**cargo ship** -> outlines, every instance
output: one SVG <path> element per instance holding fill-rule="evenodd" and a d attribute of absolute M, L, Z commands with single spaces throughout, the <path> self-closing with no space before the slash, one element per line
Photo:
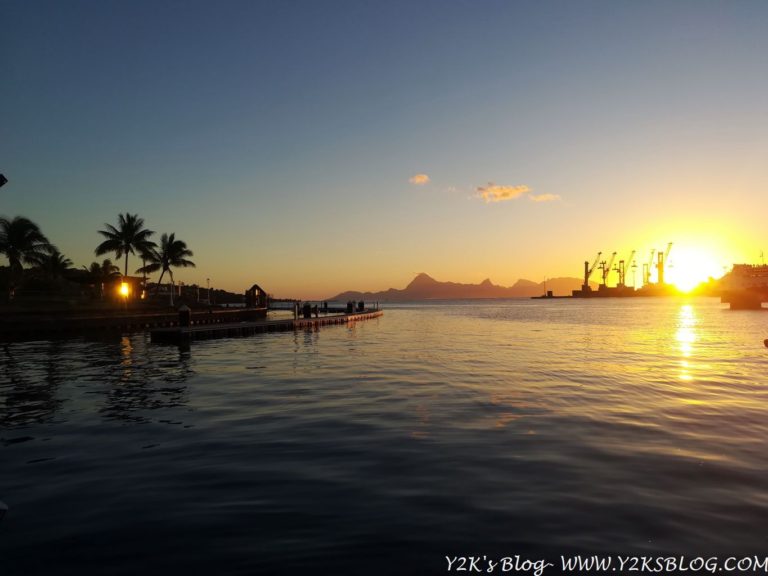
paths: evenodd
<path fill-rule="evenodd" d="M 762 303 L 768 300 L 768 265 L 734 264 L 731 271 L 724 275 L 719 281 L 721 302 L 730 304 L 731 309 L 750 310 L 762 309 Z"/>

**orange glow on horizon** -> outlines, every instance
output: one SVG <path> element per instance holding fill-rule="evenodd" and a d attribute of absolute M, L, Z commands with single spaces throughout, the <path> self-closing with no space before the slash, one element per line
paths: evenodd
<path fill-rule="evenodd" d="M 707 282 L 709 278 L 720 278 L 724 273 L 724 265 L 714 253 L 703 248 L 688 246 L 673 247 L 665 272 L 666 280 L 683 292 L 689 292 L 703 282 Z"/>

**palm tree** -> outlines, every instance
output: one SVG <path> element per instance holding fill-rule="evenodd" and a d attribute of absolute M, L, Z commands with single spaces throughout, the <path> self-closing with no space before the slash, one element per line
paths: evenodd
<path fill-rule="evenodd" d="M 33 258 L 33 267 L 50 280 L 58 280 L 64 277 L 67 272 L 72 269 L 72 261 L 59 252 L 55 246 L 51 246 L 50 252 L 42 255 L 38 255 Z"/>
<path fill-rule="evenodd" d="M 120 276 L 120 270 L 118 266 L 114 265 L 110 259 L 104 259 L 102 263 L 94 262 L 88 267 L 83 266 L 87 273 L 90 281 L 94 286 L 98 287 L 100 299 L 103 299 L 104 289 L 106 284 L 114 280 Z"/>
<path fill-rule="evenodd" d="M 120 214 L 117 227 L 105 223 L 106 230 L 98 230 L 99 234 L 106 238 L 95 250 L 96 255 L 102 255 L 113 251 L 118 259 L 125 255 L 124 275 L 128 276 L 128 254 L 135 254 L 137 250 L 141 253 L 146 252 L 156 247 L 155 243 L 149 239 L 155 232 L 144 228 L 144 219 L 135 214 Z"/>
<path fill-rule="evenodd" d="M 13 297 L 16 280 L 22 273 L 24 264 L 34 264 L 37 259 L 51 253 L 53 247 L 37 225 L 27 218 L 21 216 L 17 216 L 10 220 L 4 217 L 0 217 L 0 253 L 6 256 L 9 262 L 11 277 L 9 288 L 9 298 Z"/>
<path fill-rule="evenodd" d="M 173 267 L 195 267 L 195 264 L 186 258 L 193 256 L 193 252 L 189 250 L 185 242 L 175 238 L 175 233 L 167 234 L 163 233 L 161 237 L 159 248 L 154 248 L 145 252 L 142 256 L 150 263 L 139 269 L 139 272 L 150 273 L 161 269 L 161 274 L 157 284 L 159 288 L 165 273 L 168 272 L 171 280 L 171 305 L 173 305 L 173 292 L 174 282 L 172 270 Z"/>
<path fill-rule="evenodd" d="M 37 225 L 25 217 L 18 216 L 10 220 L 4 217 L 0 217 L 0 253 L 7 257 L 12 271 L 19 272 L 23 269 L 23 264 L 34 264 L 36 259 L 50 253 L 52 249 L 50 242 L 42 233 Z"/>

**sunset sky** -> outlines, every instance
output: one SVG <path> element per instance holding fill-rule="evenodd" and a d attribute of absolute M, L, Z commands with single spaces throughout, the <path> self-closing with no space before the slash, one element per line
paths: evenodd
<path fill-rule="evenodd" d="M 175 232 L 195 252 L 196 269 L 179 271 L 176 278 L 240 292 L 256 282 L 277 296 L 324 299 L 346 289 L 375 290 L 404 286 L 420 271 L 442 280 L 477 283 L 488 277 L 497 284 L 582 274 L 583 262 L 617 250 L 621 258 L 638 249 L 638 265 L 673 241 L 670 264 L 717 276 L 734 262 L 757 263 L 768 246 L 768 1 L 380 1 L 70 1 L 0 0 L 0 111 L 0 170 L 10 182 L 0 190 L 0 214 L 29 216 L 78 267 L 96 260 L 97 231 L 121 212 L 139 213 L 156 232 Z"/>

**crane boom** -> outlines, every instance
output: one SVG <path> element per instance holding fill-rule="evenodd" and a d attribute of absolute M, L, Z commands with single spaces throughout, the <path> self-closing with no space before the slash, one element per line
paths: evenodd
<path fill-rule="evenodd" d="M 614 251 L 611 256 L 611 257 L 607 263 L 605 261 L 601 263 L 602 275 L 602 284 L 607 286 L 607 279 L 609 275 L 614 261 L 617 253 Z"/>
<path fill-rule="evenodd" d="M 581 289 L 585 292 L 590 292 L 589 280 L 600 258 L 601 252 L 598 252 L 596 258 L 591 267 L 589 266 L 589 262 L 587 261 L 584 262 L 584 282 Z"/>
<path fill-rule="evenodd" d="M 588 270 L 588 275 L 586 280 L 588 281 L 595 269 L 599 261 L 600 257 L 602 253 L 603 252 L 599 251 L 596 257 L 591 266 Z"/>
<path fill-rule="evenodd" d="M 626 286 L 626 274 L 627 270 L 631 267 L 636 252 L 634 249 L 627 260 L 620 260 L 617 269 L 616 269 L 619 275 L 619 286 Z"/>
<path fill-rule="evenodd" d="M 625 262 L 626 263 L 626 267 L 631 267 L 634 261 L 636 250 L 632 250 L 632 251 L 629 257 Z"/>
<path fill-rule="evenodd" d="M 608 274 L 609 274 L 615 260 L 617 253 L 618 252 L 614 251 L 611 256 L 610 260 L 608 261 L 606 279 Z"/>
<path fill-rule="evenodd" d="M 654 257 L 656 250 L 655 248 L 651 250 L 649 259 L 647 263 L 643 264 L 643 284 L 646 285 L 650 283 L 651 268 L 653 264 Z"/>

